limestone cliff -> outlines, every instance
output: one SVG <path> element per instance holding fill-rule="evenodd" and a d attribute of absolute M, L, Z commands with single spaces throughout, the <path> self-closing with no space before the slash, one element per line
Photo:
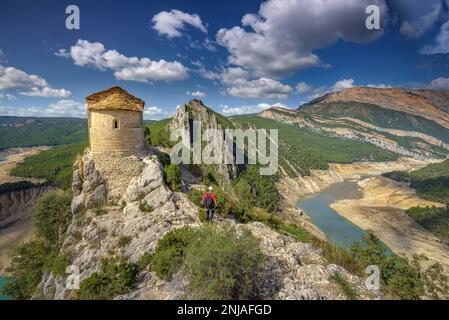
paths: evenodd
<path fill-rule="evenodd" d="M 198 208 L 188 200 L 185 194 L 172 192 L 164 183 L 162 166 L 157 156 L 151 155 L 141 159 L 141 171 L 130 179 L 118 203 L 108 202 L 105 193 L 108 177 L 100 175 L 90 152 L 86 151 L 84 155 L 75 165 L 73 184 L 74 198 L 72 204 L 73 221 L 69 227 L 68 235 L 63 244 L 61 251 L 67 253 L 71 264 L 79 268 L 81 281 L 99 269 L 101 259 L 119 257 L 135 262 L 146 252 L 153 253 L 158 241 L 171 230 L 185 226 L 197 227 L 201 223 L 198 218 Z M 225 219 L 218 222 L 230 224 L 239 230 L 247 229 L 261 240 L 261 248 L 269 262 L 265 268 L 262 286 L 263 297 L 269 299 L 345 299 L 344 294 L 339 286 L 329 279 L 337 271 L 351 284 L 361 299 L 381 298 L 379 292 L 366 290 L 363 280 L 349 273 L 339 266 L 329 263 L 321 256 L 319 251 L 310 245 L 297 241 L 291 237 L 277 232 L 260 223 L 241 224 Z M 187 289 L 187 280 L 180 270 L 170 282 L 160 280 L 148 266 L 138 276 L 134 288 L 130 293 L 115 298 L 118 299 L 174 299 L 183 297 Z M 66 277 L 46 273 L 37 291 L 34 298 L 67 299 L 74 298 L 75 291 L 65 288 Z M 138 204 L 145 200 L 154 210 L 150 212 L 141 212 Z M 124 245 L 119 246 L 119 239 L 125 237 L 131 240 Z"/>
<path fill-rule="evenodd" d="M 203 102 L 194 98 L 186 104 L 180 106 L 170 122 L 168 123 L 167 128 L 169 132 L 179 129 L 188 130 L 192 142 L 193 136 L 193 122 L 198 121 L 201 125 L 201 131 L 210 130 L 219 130 L 223 131 L 228 128 L 232 128 L 233 126 L 232 122 L 225 117 L 215 112 L 203 104 Z M 213 166 L 214 171 L 218 174 L 220 178 L 217 182 L 223 185 L 236 177 L 238 172 L 238 167 L 234 165 L 219 164 Z M 200 169 L 204 173 L 208 170 L 207 166 L 203 164 Z"/>

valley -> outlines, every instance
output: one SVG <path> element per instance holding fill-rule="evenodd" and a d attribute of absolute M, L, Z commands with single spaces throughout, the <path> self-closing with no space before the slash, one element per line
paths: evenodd
<path fill-rule="evenodd" d="M 0 235 L 1 269 L 8 264 L 6 253 L 13 244 L 22 243 L 23 250 L 31 250 L 29 255 L 41 261 L 42 268 L 35 270 L 36 277 L 25 290 L 16 287 L 17 293 L 26 298 L 34 296 L 59 299 L 75 299 L 74 293 L 61 287 L 60 279 L 53 276 L 58 265 L 68 259 L 83 266 L 82 280 L 88 281 L 99 272 L 99 261 L 105 257 L 137 263 L 149 252 L 153 254 L 164 237 L 179 228 L 206 228 L 199 205 L 202 189 L 212 184 L 219 202 L 217 228 L 230 224 L 233 230 L 247 230 L 261 239 L 261 252 L 282 264 L 298 254 L 304 256 L 305 265 L 287 264 L 281 272 L 292 276 L 287 288 L 280 285 L 264 287 L 278 298 L 301 298 L 342 297 L 341 291 L 329 280 L 337 268 L 364 298 L 380 294 L 376 292 L 365 293 L 359 285 L 366 261 L 356 257 L 351 245 L 374 232 L 374 246 L 386 245 L 399 266 L 409 266 L 414 254 L 424 254 L 429 258 L 418 267 L 426 269 L 438 262 L 446 269 L 449 265 L 449 247 L 435 235 L 412 219 L 406 211 L 413 207 L 444 207 L 443 201 L 422 198 L 444 194 L 439 188 L 446 185 L 446 174 L 438 178 L 438 184 L 425 182 L 435 189 L 416 190 L 404 182 L 394 181 L 383 176 L 390 172 L 437 172 L 448 154 L 449 131 L 444 124 L 444 105 L 430 92 L 419 93 L 435 100 L 436 119 L 414 109 L 409 114 L 398 101 L 386 107 L 387 102 L 377 105 L 374 100 L 384 93 L 394 100 L 390 93 L 380 89 L 368 92 L 375 97 L 347 101 L 349 95 L 325 97 L 294 110 L 273 107 L 258 114 L 225 117 L 196 99 L 178 107 L 175 115 L 171 118 L 145 124 L 143 134 L 150 147 L 142 156 L 125 158 L 86 151 L 85 130 L 77 119 L 72 126 L 66 121 L 49 121 L 62 131 L 61 123 L 76 130 L 61 133 L 60 141 L 66 141 L 64 136 L 76 137 L 76 141 L 51 147 L 31 147 L 19 155 L 9 155 L 0 165 L 5 167 L 3 183 L 16 183 L 12 186 L 3 184 L 2 204 L 6 204 L 1 216 Z M 252 128 L 279 129 L 279 171 L 274 176 L 259 176 L 257 165 L 216 164 L 176 165 L 170 161 L 169 153 L 174 144 L 168 137 L 175 129 L 191 129 L 192 121 L 202 121 L 203 129 L 244 129 Z M 124 299 L 151 298 L 176 298 L 186 290 L 184 282 L 175 290 L 170 282 L 161 279 L 144 266 L 136 283 L 114 295 Z M 63 202 L 64 211 L 54 213 L 64 215 L 59 228 L 70 231 L 51 240 L 51 245 L 40 250 L 39 243 L 48 235 L 33 232 L 32 216 L 41 212 L 39 228 L 50 227 L 41 208 L 56 210 L 47 199 Z M 122 88 L 114 87 L 91 101 L 96 104 L 107 94 L 113 94 L 109 101 L 140 104 L 139 100 L 122 98 Z M 398 285 L 386 279 L 383 294 L 390 295 L 391 286 Z M 268 272 L 273 273 L 281 267 L 275 263 Z M 18 183 L 24 181 L 44 184 L 37 186 Z M 402 273 L 401 268 L 390 271 L 397 276 Z M 365 249 L 361 248 L 358 254 L 369 254 Z M 316 277 L 317 281 L 309 279 L 306 273 Z M 94 293 L 83 292 L 89 297 L 95 297 Z M 379 262 L 389 261 L 385 255 Z M 101 147 L 111 147 L 106 141 Z M 278 249 L 285 253 L 279 256 Z"/>

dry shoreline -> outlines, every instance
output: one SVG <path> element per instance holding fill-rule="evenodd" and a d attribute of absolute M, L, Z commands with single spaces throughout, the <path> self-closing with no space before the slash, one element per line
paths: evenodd
<path fill-rule="evenodd" d="M 41 179 L 34 179 L 19 177 L 11 176 L 10 173 L 13 168 L 27 157 L 40 153 L 42 151 L 50 149 L 48 146 L 35 146 L 37 147 L 16 148 L 12 148 L 7 150 L 13 150 L 8 155 L 8 151 L 2 151 L 6 153 L 4 156 L 6 160 L 0 162 L 0 184 L 7 183 L 16 182 L 26 180 L 34 182 L 41 182 Z"/>
<path fill-rule="evenodd" d="M 415 206 L 434 206 L 441 207 L 445 204 L 425 200 L 418 197 L 414 190 L 392 180 L 379 176 L 362 180 L 358 182 L 363 195 L 360 199 L 348 200 L 342 200 L 334 203 L 330 206 L 341 215 L 364 230 L 373 230 L 378 237 L 394 252 L 399 255 L 404 255 L 410 259 L 416 254 L 424 254 L 430 259 L 422 265 L 427 266 L 438 261 L 449 272 L 449 247 L 431 233 L 417 224 L 405 213 L 406 209 Z"/>
<path fill-rule="evenodd" d="M 7 254 L 8 250 L 13 246 L 24 242 L 32 238 L 33 234 L 33 228 L 31 216 L 31 211 L 33 210 L 36 198 L 41 192 L 41 190 L 37 191 L 29 190 L 25 193 L 33 193 L 37 194 L 33 196 L 28 195 L 28 202 L 21 204 L 22 209 L 17 215 L 11 216 L 1 221 L 0 226 L 0 275 L 7 275 L 5 269 L 9 262 L 9 258 Z M 20 148 L 13 148 L 2 152 L 7 160 L 0 162 L 0 184 L 27 180 L 35 183 L 44 182 L 40 179 L 33 179 L 11 176 L 10 171 L 19 163 L 28 157 L 49 149 L 47 146 L 36 146 L 38 147 Z M 12 195 L 16 204 L 21 202 L 21 198 L 17 193 L 21 193 L 19 191 Z"/>
<path fill-rule="evenodd" d="M 410 171 L 422 168 L 430 163 L 439 162 L 434 160 L 426 161 L 402 157 L 395 161 L 389 162 L 364 162 L 348 164 L 330 164 L 330 169 L 326 170 L 312 170 L 310 176 L 294 178 L 286 177 L 281 178 L 277 185 L 279 191 L 282 196 L 280 203 L 281 212 L 287 219 L 299 224 L 308 231 L 322 240 L 327 240 L 326 235 L 317 227 L 313 223 L 306 211 L 297 208 L 297 202 L 304 197 L 313 194 L 318 193 L 336 183 L 354 179 L 359 179 L 363 176 L 371 176 L 380 175 L 386 172 L 398 170 L 405 171 Z"/>

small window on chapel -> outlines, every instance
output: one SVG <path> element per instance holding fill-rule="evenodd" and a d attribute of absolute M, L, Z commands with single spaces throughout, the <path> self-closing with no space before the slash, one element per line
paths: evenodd
<path fill-rule="evenodd" d="M 113 127 L 114 129 L 118 129 L 119 127 L 118 121 L 116 120 L 114 120 L 113 123 Z"/>

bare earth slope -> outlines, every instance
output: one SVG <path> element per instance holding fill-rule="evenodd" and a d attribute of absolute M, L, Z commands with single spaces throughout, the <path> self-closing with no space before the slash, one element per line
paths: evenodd
<path fill-rule="evenodd" d="M 390 88 L 384 89 L 378 88 L 358 87 L 331 93 L 324 96 L 313 102 L 328 103 L 346 101 L 350 101 L 375 104 L 384 108 L 414 114 L 436 122 L 449 129 L 449 91 L 425 90 L 411 90 L 399 88 Z"/>

